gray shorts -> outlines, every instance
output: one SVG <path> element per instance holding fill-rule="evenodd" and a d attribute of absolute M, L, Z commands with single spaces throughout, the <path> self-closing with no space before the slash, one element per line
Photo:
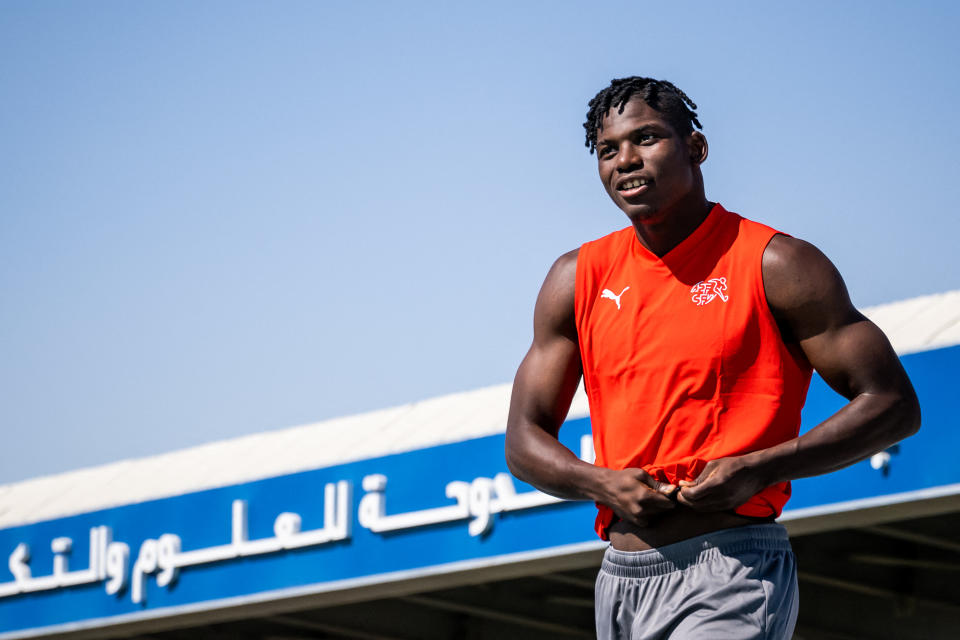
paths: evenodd
<path fill-rule="evenodd" d="M 798 591 L 795 559 L 785 530 L 780 524 L 761 524 L 726 529 L 647 551 L 627 552 L 607 548 L 596 584 L 596 625 L 598 640 L 682 640 L 692 639 L 703 640 L 790 640 L 798 612 Z"/>

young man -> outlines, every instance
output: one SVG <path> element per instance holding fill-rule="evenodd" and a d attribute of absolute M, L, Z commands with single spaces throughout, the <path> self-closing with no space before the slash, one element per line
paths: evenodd
<path fill-rule="evenodd" d="M 506 455 L 512 473 L 551 495 L 597 502 L 597 533 L 610 542 L 597 582 L 596 618 L 599 638 L 790 638 L 796 620 L 798 599 L 794 559 L 784 528 L 774 522 L 790 494 L 789 480 L 830 472 L 868 457 L 919 429 L 919 406 L 911 384 L 884 334 L 852 306 L 840 274 L 814 246 L 743 218 L 706 199 L 700 167 L 709 151 L 691 99 L 669 82 L 633 76 L 614 81 L 591 101 L 585 125 L 588 148 L 597 153 L 599 175 L 610 198 L 628 217 L 632 225 L 561 256 L 549 271 L 536 303 L 533 342 L 516 375 L 507 430 Z M 597 463 L 586 464 L 557 441 L 557 434 L 582 375 L 589 400 Z M 800 414 L 813 368 L 850 403 L 800 438 Z"/>

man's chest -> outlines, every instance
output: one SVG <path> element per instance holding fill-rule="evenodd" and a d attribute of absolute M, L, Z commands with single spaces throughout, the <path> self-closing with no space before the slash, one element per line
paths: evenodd
<path fill-rule="evenodd" d="M 630 273 L 612 273 L 598 284 L 590 304 L 589 320 L 581 329 L 581 340 L 587 348 L 591 362 L 584 364 L 608 375 L 617 375 L 629 370 L 662 368 L 667 369 L 685 366 L 721 368 L 751 359 L 751 352 L 759 349 L 756 282 L 749 278 L 739 278 L 718 268 L 695 280 Z"/>

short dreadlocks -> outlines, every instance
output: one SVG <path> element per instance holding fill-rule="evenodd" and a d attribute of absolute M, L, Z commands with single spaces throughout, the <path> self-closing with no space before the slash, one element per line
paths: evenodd
<path fill-rule="evenodd" d="M 698 129 L 702 129 L 696 113 L 697 106 L 684 92 L 668 81 L 642 77 L 631 77 L 612 80 L 609 86 L 598 93 L 589 103 L 589 108 L 583 125 L 586 131 L 586 145 L 592 155 L 597 145 L 598 131 L 602 129 L 602 120 L 612 108 L 618 108 L 618 113 L 622 113 L 627 102 L 637 93 L 649 107 L 661 113 L 680 135 L 685 136 L 693 132 L 694 124 Z"/>

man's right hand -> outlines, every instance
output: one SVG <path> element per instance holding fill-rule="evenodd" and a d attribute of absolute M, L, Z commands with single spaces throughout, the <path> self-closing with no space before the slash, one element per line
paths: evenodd
<path fill-rule="evenodd" d="M 659 482 L 642 469 L 629 468 L 622 470 L 610 470 L 606 483 L 610 497 L 603 501 L 623 520 L 641 527 L 647 527 L 660 515 L 675 508 L 677 504 L 671 496 L 677 491 L 674 485 Z"/>

